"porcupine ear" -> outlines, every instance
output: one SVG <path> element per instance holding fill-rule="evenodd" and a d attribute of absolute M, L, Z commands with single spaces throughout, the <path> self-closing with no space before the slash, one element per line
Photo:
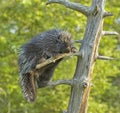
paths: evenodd
<path fill-rule="evenodd" d="M 35 79 L 33 75 L 31 73 L 27 73 L 20 76 L 20 82 L 23 94 L 24 94 L 24 96 L 28 102 L 31 102 L 35 101 L 36 97 L 36 93 L 37 93 L 35 84 L 35 80 L 33 79 Z"/>

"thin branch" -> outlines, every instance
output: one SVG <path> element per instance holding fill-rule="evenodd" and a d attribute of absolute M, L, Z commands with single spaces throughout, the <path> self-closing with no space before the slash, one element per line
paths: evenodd
<path fill-rule="evenodd" d="M 47 0 L 49 1 L 45 4 L 49 5 L 48 4 L 56 3 L 61 4 L 68 8 L 78 11 L 87 16 L 89 15 L 89 7 L 83 5 L 78 3 L 71 2 L 68 0 Z"/>
<path fill-rule="evenodd" d="M 74 43 L 82 43 L 84 41 L 82 40 L 74 40 Z"/>
<path fill-rule="evenodd" d="M 110 12 L 104 12 L 104 13 L 103 17 L 107 17 L 112 16 L 114 15 Z"/>
<path fill-rule="evenodd" d="M 53 63 L 60 59 L 64 58 L 65 57 L 76 56 L 80 56 L 80 53 L 78 52 L 74 53 L 68 53 L 60 54 L 54 57 L 48 59 L 44 62 L 37 65 L 36 64 L 36 69 L 39 69 L 51 63 Z"/>
<path fill-rule="evenodd" d="M 50 82 L 46 85 L 49 86 L 55 86 L 64 84 L 69 85 L 73 86 L 71 85 L 73 85 L 73 80 L 58 80 L 54 82 Z"/>
<path fill-rule="evenodd" d="M 119 33 L 115 31 L 102 31 L 102 36 L 109 35 L 115 35 L 119 36 Z"/>
<path fill-rule="evenodd" d="M 115 60 L 115 58 L 104 56 L 98 56 L 97 59 L 106 60 Z"/>

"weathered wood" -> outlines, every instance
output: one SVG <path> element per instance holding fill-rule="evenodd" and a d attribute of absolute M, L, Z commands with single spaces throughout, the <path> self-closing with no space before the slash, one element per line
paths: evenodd
<path fill-rule="evenodd" d="M 56 3 L 61 4 L 67 7 L 68 8 L 78 11 L 87 16 L 89 15 L 89 8 L 88 7 L 77 3 L 71 2 L 68 0 L 48 0 L 47 4 L 46 2 L 47 5 L 52 3 Z"/>
<path fill-rule="evenodd" d="M 87 86 L 87 87 L 85 90 L 81 84 L 86 78 L 89 83 L 91 80 L 91 75 L 94 67 L 94 63 L 96 56 L 97 52 L 98 54 L 98 49 L 101 37 L 102 32 L 103 20 L 104 8 L 105 0 L 99 0 L 101 1 L 95 0 L 93 0 L 93 1 L 92 5 L 90 9 L 91 9 L 91 13 L 88 17 L 86 30 L 85 33 L 83 40 L 83 42 L 81 46 L 80 51 L 83 55 L 85 57 L 81 58 L 83 59 L 79 58 L 78 59 L 76 70 L 74 77 L 77 81 L 73 86 L 71 91 L 71 95 L 68 109 L 68 113 L 86 113 L 87 111 L 87 105 L 88 97 L 90 90 L 90 86 Z"/>
<path fill-rule="evenodd" d="M 102 31 L 102 34 L 103 36 L 108 35 L 114 35 L 119 36 L 119 33 L 115 31 Z"/>
<path fill-rule="evenodd" d="M 107 17 L 112 16 L 114 15 L 110 12 L 104 12 L 104 13 L 103 17 Z"/>
<path fill-rule="evenodd" d="M 53 63 L 60 59 L 64 58 L 65 57 L 78 56 L 80 56 L 80 53 L 78 52 L 74 53 L 66 53 L 60 54 L 54 57 L 52 57 L 41 63 L 36 65 L 36 69 L 39 69 L 51 63 Z"/>
<path fill-rule="evenodd" d="M 106 60 L 115 60 L 115 58 L 106 56 L 97 56 L 97 59 Z"/>
<path fill-rule="evenodd" d="M 104 8 L 105 4 L 105 0 L 93 0 L 92 4 L 89 8 L 77 3 L 70 2 L 67 0 L 48 0 L 48 4 L 52 3 L 56 3 L 61 4 L 67 7 L 80 12 L 87 16 L 87 24 L 85 33 L 81 45 L 79 52 L 81 57 L 78 56 L 77 64 L 76 69 L 73 80 L 73 83 L 71 87 L 71 94 L 69 102 L 68 109 L 67 113 L 85 113 L 87 112 L 87 108 L 88 98 L 90 90 L 92 75 L 93 70 L 95 61 L 98 55 L 98 49 L 100 41 L 102 35 L 103 23 L 103 18 L 107 16 L 111 16 L 111 14 L 104 11 L 106 10 Z"/>

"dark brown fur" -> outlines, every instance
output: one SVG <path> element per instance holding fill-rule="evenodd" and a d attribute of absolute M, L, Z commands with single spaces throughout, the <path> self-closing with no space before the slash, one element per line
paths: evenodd
<path fill-rule="evenodd" d="M 38 70 L 36 70 L 37 74 L 33 73 L 35 69 L 35 66 L 40 63 L 45 61 L 47 59 L 55 56 L 61 53 L 64 53 L 75 52 L 76 48 L 73 46 L 72 42 L 72 38 L 70 34 L 68 32 L 60 30 L 50 30 L 39 35 L 34 38 L 29 42 L 24 45 L 20 48 L 20 53 L 18 62 L 20 70 L 20 82 L 22 90 L 27 101 L 34 101 L 36 97 L 36 87 L 41 88 L 41 87 L 45 87 L 50 80 L 53 74 L 55 69 L 58 64 L 62 59 L 59 60 L 54 63 L 51 63 L 44 67 Z"/>

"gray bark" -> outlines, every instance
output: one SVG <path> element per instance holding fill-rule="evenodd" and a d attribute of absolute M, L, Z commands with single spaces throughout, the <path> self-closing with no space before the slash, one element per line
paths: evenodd
<path fill-rule="evenodd" d="M 74 77 L 74 78 L 76 81 L 76 82 L 73 87 L 72 87 L 70 100 L 68 109 L 68 113 L 86 113 L 87 111 L 87 105 L 88 97 L 90 90 L 90 85 L 87 85 L 87 86 L 85 89 L 82 84 L 84 81 L 88 84 L 90 84 L 92 72 L 94 67 L 94 63 L 98 53 L 98 48 L 101 36 L 103 23 L 104 7 L 105 0 L 94 0 L 92 5 L 90 9 L 90 13 L 88 17 L 86 29 L 85 34 L 83 40 L 83 42 L 80 49 L 80 53 L 81 53 L 83 57 L 78 59 L 76 70 Z"/>
<path fill-rule="evenodd" d="M 111 16 L 112 14 L 108 12 L 106 12 L 104 8 L 105 6 L 105 0 L 94 0 L 92 1 L 92 5 L 89 7 L 76 3 L 71 2 L 68 0 L 48 0 L 47 4 L 56 3 L 61 4 L 67 7 L 80 12 L 86 16 L 87 18 L 87 23 L 85 32 L 84 37 L 81 43 L 81 46 L 79 52 L 76 69 L 72 82 L 68 83 L 68 86 L 70 83 L 71 87 L 71 94 L 69 102 L 68 109 L 66 113 L 85 113 L 87 112 L 87 108 L 88 98 L 90 90 L 92 75 L 94 64 L 97 58 L 100 59 L 107 60 L 111 60 L 114 58 L 103 56 L 99 56 L 98 53 L 98 49 L 101 37 L 101 36 L 109 34 L 107 35 L 117 34 L 118 36 L 118 33 L 114 32 L 107 32 L 103 31 L 103 21 L 104 17 Z"/>

